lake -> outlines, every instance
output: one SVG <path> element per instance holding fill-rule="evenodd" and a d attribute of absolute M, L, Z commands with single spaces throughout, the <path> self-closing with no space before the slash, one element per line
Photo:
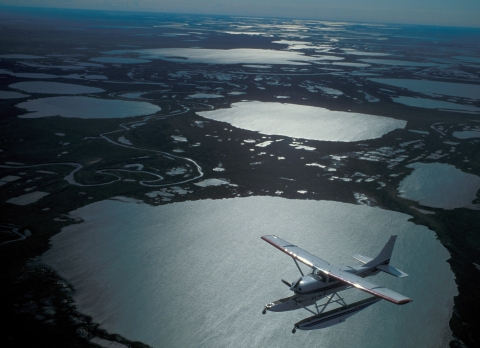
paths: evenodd
<path fill-rule="evenodd" d="M 134 64 L 147 63 L 151 61 L 149 60 L 133 58 L 112 57 L 111 57 L 95 57 L 90 59 L 90 61 L 92 61 L 102 63 L 126 64 Z"/>
<path fill-rule="evenodd" d="M 455 103 L 444 101 L 431 99 L 400 96 L 401 97 L 394 97 L 390 98 L 395 102 L 410 106 L 424 108 L 433 109 L 437 109 L 445 111 L 450 111 L 454 110 L 461 111 L 476 113 L 480 112 L 480 108 L 476 107 L 472 105 L 463 105 Z"/>
<path fill-rule="evenodd" d="M 436 63 L 417 62 L 407 61 L 388 59 L 359 59 L 359 61 L 372 64 L 388 65 L 399 66 L 421 67 L 431 67 L 441 65 Z"/>
<path fill-rule="evenodd" d="M 30 96 L 22 93 L 9 91 L 4 91 L 0 90 L 0 99 L 13 99 L 26 98 Z"/>
<path fill-rule="evenodd" d="M 307 65 L 311 62 L 319 59 L 315 57 L 307 56 L 302 53 L 289 51 L 244 48 L 228 49 L 181 48 L 160 48 L 156 49 L 143 49 L 134 51 L 138 54 L 142 54 L 142 59 L 160 59 L 170 61 L 188 63 L 223 64 L 277 64 L 300 65 Z"/>
<path fill-rule="evenodd" d="M 105 329 L 156 347 L 275 347 L 310 346 L 335 347 L 343 346 L 366 347 L 446 347 L 451 334 L 448 324 L 452 312 L 453 298 L 457 293 L 453 274 L 446 262 L 450 255 L 437 239 L 433 231 L 408 221 L 411 217 L 405 214 L 364 206 L 328 201 L 292 200 L 276 197 L 250 197 L 230 199 L 194 201 L 157 206 L 108 200 L 90 204 L 71 213 L 71 217 L 83 219 L 83 223 L 68 226 L 51 239 L 52 247 L 41 258 L 74 285 L 76 291 L 74 297 L 79 310 L 89 315 Z M 395 278 L 386 274 L 381 274 L 369 279 L 412 298 L 414 302 L 400 307 L 384 301 L 363 311 L 339 325 L 317 331 L 290 333 L 294 323 L 311 315 L 304 311 L 261 314 L 264 304 L 291 294 L 289 290 L 279 279 L 295 280 L 300 275 L 291 259 L 259 238 L 266 234 L 275 234 L 333 263 L 353 265 L 359 264 L 350 256 L 356 253 L 375 257 L 392 234 L 399 235 L 391 263 L 410 275 L 406 278 Z M 346 302 L 366 296 L 355 288 L 345 292 Z"/>
<path fill-rule="evenodd" d="M 146 102 L 133 101 L 113 100 L 79 96 L 67 97 L 63 96 L 59 97 L 43 98 L 31 100 L 17 104 L 17 108 L 23 108 L 31 113 L 18 116 L 20 118 L 35 118 L 53 116 L 59 116 L 71 118 L 123 118 L 127 117 L 149 115 L 158 112 L 161 108 L 153 104 Z"/>
<path fill-rule="evenodd" d="M 255 101 L 253 102 L 245 102 L 233 103 L 230 108 L 208 111 L 196 112 L 200 116 L 222 122 L 227 122 L 237 127 L 254 131 L 269 135 L 282 135 L 297 138 L 328 141 L 338 141 L 347 142 L 378 138 L 394 130 L 405 127 L 406 121 L 380 116 L 349 112 L 333 111 L 325 108 L 283 103 L 261 102 Z"/>
<path fill-rule="evenodd" d="M 480 85 L 458 83 L 427 80 L 403 79 L 381 78 L 369 78 L 368 80 L 378 83 L 407 89 L 411 91 L 430 95 L 430 94 L 451 96 L 478 100 L 480 97 Z"/>
<path fill-rule="evenodd" d="M 452 165 L 440 163 L 423 163 L 417 162 L 405 166 L 408 168 L 414 168 L 413 172 L 401 181 L 398 190 L 399 194 L 398 196 L 419 202 L 422 205 L 436 208 L 451 209 L 466 207 L 472 209 L 480 209 L 480 206 L 471 204 L 477 197 L 477 191 L 480 190 L 480 177 L 472 174 L 466 173 L 456 168 Z"/>

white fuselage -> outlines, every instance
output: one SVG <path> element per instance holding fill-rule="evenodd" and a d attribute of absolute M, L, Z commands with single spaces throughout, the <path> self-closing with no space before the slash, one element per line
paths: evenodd
<path fill-rule="evenodd" d="M 325 296 L 347 289 L 351 286 L 349 285 L 329 277 L 320 272 L 313 272 L 299 278 L 290 288 L 296 295 L 281 299 L 268 304 L 264 307 L 268 310 L 276 312 L 288 311 L 306 307 L 311 305 Z M 362 278 L 373 275 L 378 274 L 380 271 L 374 268 L 360 266 L 356 268 L 342 268 L 341 271 L 346 272 L 353 273 Z"/>

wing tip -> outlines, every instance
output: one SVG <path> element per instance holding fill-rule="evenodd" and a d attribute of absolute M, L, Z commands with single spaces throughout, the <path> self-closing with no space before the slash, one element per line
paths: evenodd
<path fill-rule="evenodd" d="M 374 295 L 384 299 L 397 305 L 403 305 L 408 303 L 413 302 L 413 300 L 409 298 L 405 298 L 398 300 L 389 296 L 386 296 L 382 294 L 378 293 L 370 292 Z M 367 292 L 369 292 L 368 290 Z"/>
<path fill-rule="evenodd" d="M 403 305 L 408 303 L 413 302 L 413 300 L 409 298 L 406 298 L 406 299 L 398 301 L 397 302 L 398 305 Z"/>
<path fill-rule="evenodd" d="M 393 303 L 397 305 L 403 305 L 408 303 L 413 302 L 413 300 L 409 298 L 405 298 L 400 300 L 397 300 L 391 297 L 383 295 L 378 293 L 370 292 L 371 293 L 376 296 L 380 298 L 388 301 Z M 370 291 L 365 291 L 368 292 Z"/>
<path fill-rule="evenodd" d="M 266 235 L 261 237 L 261 239 L 262 239 L 268 243 L 274 246 L 284 252 L 286 252 L 284 248 L 280 245 L 276 243 L 277 242 L 271 240 L 269 237 L 278 238 L 274 235 Z"/>

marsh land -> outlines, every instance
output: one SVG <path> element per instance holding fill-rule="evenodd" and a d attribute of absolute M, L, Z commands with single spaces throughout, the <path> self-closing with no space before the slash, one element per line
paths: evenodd
<path fill-rule="evenodd" d="M 290 233 L 296 244 L 313 245 L 312 253 L 353 264 L 341 258 L 354 252 L 374 254 L 393 229 L 400 235 L 395 261 L 413 269 L 404 269 L 411 276 L 391 286 L 413 291 L 416 297 L 408 310 L 383 306 L 376 314 L 373 306 L 366 316 L 396 317 L 391 324 L 413 334 L 409 342 L 392 340 L 392 346 L 450 345 L 475 347 L 480 343 L 480 239 L 478 226 L 480 202 L 480 29 L 342 23 L 310 20 L 2 8 L 0 30 L 0 239 L 2 341 L 8 346 L 99 346 L 194 345 L 215 346 L 253 346 L 278 345 L 270 333 L 285 331 L 285 346 L 292 338 L 284 319 L 260 318 L 265 325 L 250 341 L 235 331 L 232 337 L 238 345 L 217 339 L 228 331 L 225 322 L 250 331 L 248 315 L 275 298 L 258 298 L 260 294 L 286 296 L 275 270 L 281 259 L 266 267 L 275 251 L 259 247 L 261 234 Z M 210 310 L 217 303 L 230 301 L 234 283 L 240 279 L 252 283 L 251 304 L 243 296 L 231 316 Z M 321 337 L 332 346 L 340 345 L 338 332 L 366 330 L 354 320 L 302 338 L 306 343 Z M 175 271 L 196 284 L 194 293 L 185 290 L 189 285 L 179 282 L 168 292 L 165 281 L 175 281 Z M 258 270 L 241 258 L 242 241 L 256 252 L 249 255 L 262 265 Z M 170 326 L 175 323 L 189 328 L 196 336 L 178 337 Z M 206 284 L 232 285 L 226 292 L 204 294 Z M 159 305 L 165 316 L 149 314 L 146 302 Z M 203 269 L 176 267 L 183 260 L 204 265 Z M 382 346 L 382 341 L 362 337 L 364 346 Z M 240 275 L 216 284 L 224 272 Z M 230 242 L 235 243 L 230 252 L 216 253 Z M 127 322 L 131 315 L 138 316 L 138 327 Z M 280 226 L 275 216 L 289 216 Z M 424 336 L 412 326 L 428 328 Z M 192 310 L 190 318 L 175 312 Z M 145 314 L 154 321 L 140 321 Z"/>

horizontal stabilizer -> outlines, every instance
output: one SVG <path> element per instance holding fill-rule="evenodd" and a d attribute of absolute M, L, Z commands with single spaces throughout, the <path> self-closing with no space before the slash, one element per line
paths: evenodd
<path fill-rule="evenodd" d="M 406 273 L 390 265 L 378 265 L 380 266 L 376 266 L 375 268 L 387 273 L 393 275 L 397 277 L 405 277 L 409 275 Z"/>
<path fill-rule="evenodd" d="M 358 254 L 353 255 L 354 258 L 360 262 L 364 264 L 365 264 L 373 260 L 373 258 L 365 256 Z"/>

